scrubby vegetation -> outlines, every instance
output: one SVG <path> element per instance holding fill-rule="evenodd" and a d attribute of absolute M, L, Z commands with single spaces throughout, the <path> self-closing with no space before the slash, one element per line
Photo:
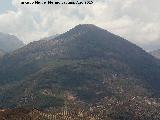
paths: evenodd
<path fill-rule="evenodd" d="M 52 40 L 46 41 L 45 40 L 34 42 L 10 54 L 5 55 L 0 61 L 0 107 L 3 108 L 1 117 L 6 118 L 6 115 L 13 118 L 18 116 L 13 112 L 18 110 L 5 109 L 8 108 L 24 108 L 25 113 L 22 109 L 22 116 L 27 116 L 27 119 L 56 119 L 53 117 L 57 116 L 56 120 L 67 119 L 99 120 L 143 120 L 150 119 L 157 120 L 159 116 L 160 103 L 159 99 L 160 71 L 160 62 L 137 46 L 118 36 L 112 34 L 93 25 L 80 25 L 59 36 Z M 15 119 L 20 119 L 21 115 Z"/>

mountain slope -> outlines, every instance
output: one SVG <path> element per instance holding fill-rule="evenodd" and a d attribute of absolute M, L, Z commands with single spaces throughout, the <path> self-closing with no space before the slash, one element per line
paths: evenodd
<path fill-rule="evenodd" d="M 107 96 L 115 98 L 122 101 L 127 100 L 133 96 L 150 97 L 159 93 L 160 77 L 160 67 L 159 61 L 137 46 L 124 39 L 109 32 L 93 25 L 88 24 L 86 25 L 79 25 L 63 34 L 60 35 L 52 40 L 47 41 L 43 40 L 31 43 L 28 45 L 4 56 L 0 63 L 0 81 L 1 85 L 0 104 L 1 107 L 32 106 L 40 108 L 47 108 L 53 106 L 63 106 L 66 101 L 82 101 L 86 103 L 92 104 L 96 103 Z"/>
<path fill-rule="evenodd" d="M 160 59 L 160 50 L 153 50 L 155 51 L 151 51 L 150 54 L 159 59 Z"/>
<path fill-rule="evenodd" d="M 0 49 L 6 52 L 10 52 L 15 50 L 25 45 L 24 44 L 22 41 L 21 41 L 15 36 L 7 34 L 1 33 L 0 34 Z"/>

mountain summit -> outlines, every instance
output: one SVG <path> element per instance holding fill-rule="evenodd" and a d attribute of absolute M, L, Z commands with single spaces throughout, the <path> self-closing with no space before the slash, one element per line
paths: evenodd
<path fill-rule="evenodd" d="M 126 40 L 109 32 L 94 25 L 90 24 L 85 24 L 83 25 L 79 25 L 53 39 L 54 40 L 47 41 L 43 40 L 36 42 L 31 43 L 23 48 L 19 50 L 14 52 L 14 56 L 22 54 L 21 58 L 21 59 L 24 58 L 24 60 L 30 56 L 32 52 L 33 58 L 38 57 L 42 57 L 63 58 L 82 58 L 97 57 L 108 58 L 108 56 L 115 56 L 119 54 L 121 58 L 125 58 L 126 55 L 132 57 L 136 59 L 136 56 L 140 56 L 140 54 L 146 54 L 146 57 L 150 57 L 152 60 L 152 57 L 150 56 L 144 51 L 140 48 Z M 25 51 L 25 56 L 22 55 Z"/>
<path fill-rule="evenodd" d="M 140 96 L 140 98 L 158 96 L 160 89 L 160 62 L 152 56 L 139 47 L 126 40 L 103 29 L 91 24 L 87 24 L 83 25 L 79 25 L 51 40 L 43 40 L 31 43 L 3 57 L 0 62 L 0 80 L 1 88 L 0 106 L 3 107 L 28 106 L 32 106 L 40 108 L 46 108 L 54 106 L 62 106 L 66 101 L 71 100 L 84 102 L 88 104 L 93 104 L 99 102 L 107 97 L 110 97 L 119 101 L 127 100 L 136 96 Z M 139 102 L 139 97 L 135 99 Z"/>

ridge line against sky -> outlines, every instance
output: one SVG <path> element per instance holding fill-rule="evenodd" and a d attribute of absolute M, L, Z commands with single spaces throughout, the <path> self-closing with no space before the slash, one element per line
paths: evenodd
<path fill-rule="evenodd" d="M 86 23 L 94 24 L 107 30 L 123 37 L 131 41 L 132 42 L 137 44 L 147 50 L 151 50 L 160 48 L 160 1 L 158 0 L 115 0 L 93 0 L 94 4 L 90 5 L 25 5 L 19 4 L 23 1 L 29 1 L 31 2 L 35 0 L 0 0 L 0 32 L 2 32 L 16 35 L 20 39 L 27 43 L 32 42 L 30 41 L 38 40 L 44 37 L 62 33 L 75 26 L 79 24 L 88 24 Z M 46 0 L 38 0 L 41 1 L 48 1 Z M 64 0 L 57 0 L 60 1 L 66 1 Z"/>

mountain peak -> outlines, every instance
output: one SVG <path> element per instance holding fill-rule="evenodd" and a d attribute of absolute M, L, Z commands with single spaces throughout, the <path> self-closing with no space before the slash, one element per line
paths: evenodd
<path fill-rule="evenodd" d="M 1 49 L 6 52 L 11 52 L 25 45 L 24 44 L 24 43 L 16 37 L 16 36 L 5 33 L 0 32 L 0 49 Z"/>
<path fill-rule="evenodd" d="M 95 25 L 91 24 L 80 24 L 72 28 L 68 31 L 62 34 L 55 38 L 56 39 L 62 39 L 60 40 L 64 39 L 62 40 L 71 39 L 74 37 L 78 37 L 77 36 L 81 35 L 81 36 L 87 33 L 88 35 L 88 32 L 101 32 L 102 31 L 106 33 L 108 31 L 106 30 L 105 30 Z"/>
<path fill-rule="evenodd" d="M 103 29 L 93 24 L 80 24 L 71 29 L 72 30 L 79 30 L 82 31 L 80 30 L 85 31 L 92 31 L 99 30 L 103 30 Z"/>
<path fill-rule="evenodd" d="M 80 24 L 76 26 L 73 28 L 82 29 L 86 29 L 99 28 L 95 25 L 91 24 Z"/>

